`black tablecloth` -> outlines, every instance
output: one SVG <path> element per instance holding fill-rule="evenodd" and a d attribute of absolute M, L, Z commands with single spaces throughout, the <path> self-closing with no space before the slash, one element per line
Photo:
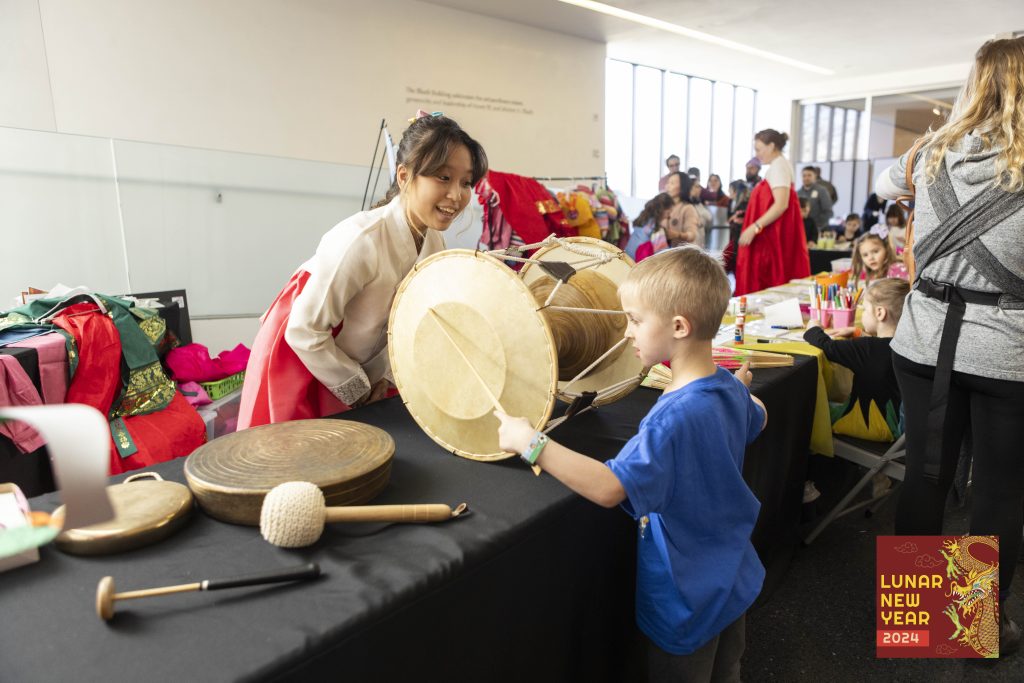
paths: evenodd
<path fill-rule="evenodd" d="M 832 272 L 831 261 L 839 259 L 848 258 L 852 255 L 850 249 L 838 249 L 834 250 L 820 249 L 809 249 L 810 266 L 812 274 L 817 274 L 823 272 Z"/>
<path fill-rule="evenodd" d="M 635 680 L 642 675 L 642 642 L 634 625 L 635 525 L 620 509 L 603 509 L 576 496 L 547 474 L 537 478 L 516 460 L 485 464 L 456 458 L 425 437 L 396 398 L 343 416 L 385 428 L 397 442 L 391 482 L 376 503 L 469 502 L 473 514 L 438 525 L 332 525 L 316 545 L 302 550 L 283 550 L 263 542 L 256 529 L 219 523 L 197 510 L 184 530 L 157 545 L 114 556 L 88 558 L 65 555 L 48 546 L 39 563 L 0 574 L 0 613 L 5 617 L 0 646 L 0 680 L 224 680 L 281 678 L 297 680 Z M 744 474 L 763 505 L 754 541 L 769 570 L 766 594 L 783 573 L 795 546 L 816 382 L 815 360 L 798 356 L 793 368 L 755 371 L 754 391 L 769 408 L 769 428 L 748 449 Z M 118 591 L 173 584 L 284 567 L 306 561 L 318 561 L 325 575 L 315 582 L 209 593 L 190 593 L 118 603 L 115 619 L 105 624 L 94 615 L 94 592 L 101 576 L 113 575 Z M 640 388 L 626 399 L 566 422 L 551 435 L 566 445 L 602 459 L 614 456 L 658 397 L 655 391 Z M 153 467 L 167 479 L 183 481 L 182 459 Z M 51 510 L 58 504 L 55 493 L 32 500 L 34 509 Z"/>

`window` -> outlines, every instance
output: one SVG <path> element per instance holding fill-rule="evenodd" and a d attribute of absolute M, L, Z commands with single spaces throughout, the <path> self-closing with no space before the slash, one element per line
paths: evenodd
<path fill-rule="evenodd" d="M 723 185 L 727 185 L 732 175 L 731 147 L 733 134 L 732 127 L 734 111 L 734 87 L 726 83 L 716 82 L 713 89 L 713 112 L 711 138 L 711 159 L 709 165 L 702 174 L 702 185 L 706 186 L 708 176 L 712 173 L 717 174 L 723 178 Z"/>
<path fill-rule="evenodd" d="M 723 175 L 723 186 L 727 187 L 732 180 L 745 178 L 745 164 L 753 157 L 753 139 L 755 123 L 755 92 L 749 88 L 737 87 L 735 93 L 732 151 L 733 160 L 731 173 L 728 179 Z"/>
<path fill-rule="evenodd" d="M 847 161 L 867 158 L 867 128 L 870 118 L 864 115 L 866 103 L 865 99 L 858 99 L 826 104 L 802 104 L 800 115 L 799 149 L 796 157 L 802 163 L 838 161 Z"/>
<path fill-rule="evenodd" d="M 652 197 L 658 193 L 658 183 L 663 162 L 661 151 L 661 111 L 662 71 L 648 67 L 637 66 L 635 70 L 634 109 L 634 142 L 633 157 L 634 191 L 636 196 Z M 657 102 L 657 106 L 650 105 Z"/>
<path fill-rule="evenodd" d="M 702 180 L 707 177 L 711 146 L 712 96 L 712 82 L 704 79 L 691 78 L 689 94 L 689 120 L 687 152 L 684 170 L 693 167 L 700 169 Z"/>
<path fill-rule="evenodd" d="M 633 195 L 632 185 L 633 75 L 633 65 L 618 61 L 609 60 L 606 69 L 606 114 L 605 147 L 608 181 L 609 185 L 628 195 Z"/>
<path fill-rule="evenodd" d="M 684 76 L 673 73 L 665 73 L 664 88 L 662 123 L 662 147 L 661 164 L 664 165 L 665 160 L 668 156 L 673 154 L 683 158 L 686 149 L 687 97 L 688 79 Z M 668 170 L 661 166 L 658 171 L 663 174 Z"/>
<path fill-rule="evenodd" d="M 657 193 L 659 178 L 666 173 L 665 158 L 671 154 L 681 157 L 682 170 L 695 166 L 701 170 L 702 182 L 712 173 L 720 175 L 724 185 L 744 175 L 744 165 L 752 154 L 756 100 L 756 90 L 615 60 L 607 60 L 606 81 L 606 124 L 605 139 L 608 185 L 621 194 L 646 199 Z"/>
<path fill-rule="evenodd" d="M 817 115 L 817 127 L 815 151 L 815 160 L 824 161 L 829 159 L 829 150 L 832 107 L 823 105 L 819 105 Z"/>
<path fill-rule="evenodd" d="M 816 135 L 816 118 L 817 110 L 815 105 L 802 105 L 801 128 L 801 148 L 800 161 L 805 162 L 810 162 L 814 160 L 814 155 Z"/>

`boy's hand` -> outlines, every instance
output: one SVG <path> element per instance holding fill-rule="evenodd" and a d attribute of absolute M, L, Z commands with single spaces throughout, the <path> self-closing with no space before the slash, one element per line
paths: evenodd
<path fill-rule="evenodd" d="M 750 370 L 750 363 L 748 361 L 743 363 L 739 369 L 734 374 L 749 390 L 752 380 L 752 373 Z"/>
<path fill-rule="evenodd" d="M 853 337 L 856 331 L 856 327 L 844 327 L 840 328 L 834 329 L 831 335 L 834 338 L 848 338 Z"/>
<path fill-rule="evenodd" d="M 502 450 L 521 454 L 528 449 L 533 438 L 537 431 L 526 418 L 518 417 L 511 417 L 496 409 L 493 413 L 501 423 L 498 430 L 499 446 Z"/>
<path fill-rule="evenodd" d="M 807 329 L 820 328 L 821 326 L 820 321 L 812 317 L 808 321 L 807 325 Z"/>

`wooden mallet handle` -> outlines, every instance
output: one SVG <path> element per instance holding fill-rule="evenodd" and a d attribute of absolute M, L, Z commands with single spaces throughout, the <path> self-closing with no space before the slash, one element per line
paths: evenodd
<path fill-rule="evenodd" d="M 111 619 L 114 613 L 114 603 L 118 600 L 124 600 L 203 590 L 214 590 L 310 579 L 320 576 L 320 567 L 313 562 L 300 566 L 231 578 L 211 579 L 192 583 L 115 593 L 113 578 L 109 576 L 102 578 L 97 587 L 96 606 L 98 616 L 105 621 Z"/>
<path fill-rule="evenodd" d="M 325 522 L 435 522 L 448 520 L 461 514 L 467 509 L 464 503 L 454 510 L 445 504 L 408 504 L 406 505 L 392 505 L 329 507 L 325 508 Z"/>

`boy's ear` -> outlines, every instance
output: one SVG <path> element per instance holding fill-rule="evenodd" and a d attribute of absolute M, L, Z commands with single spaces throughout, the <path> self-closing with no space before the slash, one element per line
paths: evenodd
<path fill-rule="evenodd" d="M 874 306 L 875 310 L 875 317 L 879 322 L 883 322 L 887 320 L 888 316 L 888 310 L 883 306 L 877 304 Z"/>
<path fill-rule="evenodd" d="M 682 339 L 688 337 L 692 331 L 692 327 L 688 320 L 683 316 L 677 316 L 672 317 L 673 338 L 678 339 Z"/>

